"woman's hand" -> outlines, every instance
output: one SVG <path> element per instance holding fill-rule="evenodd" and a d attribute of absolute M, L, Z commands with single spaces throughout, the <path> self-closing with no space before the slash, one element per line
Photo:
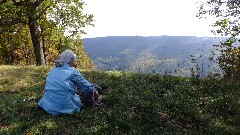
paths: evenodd
<path fill-rule="evenodd" d="M 94 89 L 92 92 L 86 93 L 87 105 L 88 107 L 99 106 L 98 104 L 99 104 L 98 96 L 99 97 L 98 91 Z"/>
<path fill-rule="evenodd" d="M 94 89 L 93 91 L 93 95 L 94 101 L 97 101 L 99 96 L 98 91 Z"/>

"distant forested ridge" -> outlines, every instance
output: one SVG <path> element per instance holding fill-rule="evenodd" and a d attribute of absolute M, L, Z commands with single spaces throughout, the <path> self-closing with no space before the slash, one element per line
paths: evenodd
<path fill-rule="evenodd" d="M 141 72 L 150 73 L 150 72 L 163 74 L 174 75 L 189 76 L 193 72 L 199 72 L 202 76 L 206 76 L 213 73 L 217 68 L 217 64 L 209 59 L 212 55 L 213 47 L 214 44 L 218 44 L 226 38 L 206 37 L 184 36 L 152 36 L 148 37 L 136 36 L 110 36 L 108 37 L 86 38 L 83 39 L 84 49 L 88 54 L 90 58 L 94 61 L 96 67 L 102 70 L 122 70 L 136 72 Z"/>

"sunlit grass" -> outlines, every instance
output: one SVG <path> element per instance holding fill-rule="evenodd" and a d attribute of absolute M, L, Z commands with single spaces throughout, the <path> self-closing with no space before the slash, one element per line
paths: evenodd
<path fill-rule="evenodd" d="M 90 81 L 102 85 L 107 92 L 103 99 L 103 106 L 98 108 L 86 108 L 79 113 L 71 115 L 51 116 L 40 110 L 37 110 L 36 106 L 43 93 L 45 78 L 51 67 L 15 66 L 0 66 L 0 134 L 240 134 L 239 122 L 240 104 L 239 100 L 240 96 L 239 85 L 225 80 L 204 79 L 202 80 L 191 78 L 186 78 L 167 76 L 162 76 L 154 74 L 144 74 L 119 71 L 99 71 L 81 70 L 84 77 Z"/>

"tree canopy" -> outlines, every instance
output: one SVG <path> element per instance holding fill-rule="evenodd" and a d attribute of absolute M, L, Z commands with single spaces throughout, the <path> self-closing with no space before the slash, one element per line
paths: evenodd
<path fill-rule="evenodd" d="M 225 41 L 220 43 L 219 45 L 215 45 L 216 49 L 220 52 L 220 56 L 217 59 L 219 63 L 220 66 L 224 72 L 225 77 L 229 77 L 240 78 L 239 74 L 240 68 L 240 48 L 238 44 L 239 44 L 240 40 L 238 39 L 240 32 L 240 19 L 239 21 L 240 15 L 240 1 L 238 0 L 208 0 L 200 3 L 198 16 L 199 18 L 211 16 L 215 18 L 216 18 L 216 20 L 214 24 L 213 23 L 214 30 L 212 30 L 213 33 L 229 37 Z"/>
<path fill-rule="evenodd" d="M 1 63 L 14 64 L 12 63 L 23 64 L 27 64 L 46 65 L 46 63 L 55 58 L 62 50 L 67 48 L 76 50 L 83 49 L 81 41 L 74 41 L 78 43 L 73 46 L 67 46 L 66 42 L 70 39 L 75 40 L 82 40 L 78 37 L 82 34 L 86 34 L 84 28 L 89 25 L 94 27 L 93 20 L 93 15 L 84 13 L 83 8 L 86 3 L 80 0 L 34 0 L 36 1 L 28 0 L 0 0 L 0 36 L 3 37 L 0 41 L 0 53 Z M 83 53 L 85 51 L 80 51 Z M 68 36 L 65 34 L 68 33 Z"/>

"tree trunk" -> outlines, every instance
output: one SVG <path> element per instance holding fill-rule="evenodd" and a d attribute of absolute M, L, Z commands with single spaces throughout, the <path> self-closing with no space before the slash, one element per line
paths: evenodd
<path fill-rule="evenodd" d="M 42 42 L 41 43 L 44 57 L 45 63 L 46 66 L 47 64 L 47 59 L 46 61 L 47 56 L 46 51 L 46 41 L 44 37 L 43 32 L 45 31 L 44 26 L 40 26 L 41 32 L 41 40 Z"/>
<path fill-rule="evenodd" d="M 11 48 L 10 51 L 10 62 L 9 60 L 10 64 L 14 64 L 15 58 L 14 52 L 15 48 Z"/>
<path fill-rule="evenodd" d="M 29 17 L 29 21 L 28 25 L 30 30 L 31 37 L 33 46 L 36 59 L 36 66 L 41 66 L 41 65 L 45 66 L 46 65 L 43 52 L 43 49 L 40 42 L 40 34 L 39 34 L 40 32 L 38 28 L 37 20 L 35 20 L 31 17 Z"/>

